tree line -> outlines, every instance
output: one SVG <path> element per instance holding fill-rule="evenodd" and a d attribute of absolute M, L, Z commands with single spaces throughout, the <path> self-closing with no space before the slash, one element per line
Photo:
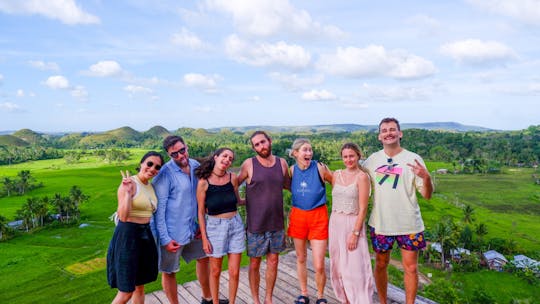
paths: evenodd
<path fill-rule="evenodd" d="M 56 192 L 52 197 L 45 196 L 43 197 L 33 197 L 27 198 L 26 202 L 16 212 L 15 219 L 21 222 L 11 227 L 7 218 L 0 214 L 0 240 L 7 239 L 14 235 L 15 229 L 20 228 L 24 229 L 26 232 L 44 226 L 49 223 L 57 222 L 63 224 L 77 223 L 80 218 L 80 205 L 90 199 L 79 187 L 74 185 L 66 196 Z"/>

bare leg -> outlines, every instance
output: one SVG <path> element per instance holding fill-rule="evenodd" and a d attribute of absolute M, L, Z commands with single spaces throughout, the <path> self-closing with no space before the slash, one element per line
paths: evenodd
<path fill-rule="evenodd" d="M 229 283 L 229 303 L 234 304 L 236 300 L 236 296 L 238 288 L 239 282 L 239 277 L 241 257 L 241 253 L 232 253 L 228 255 L 228 261 Z"/>
<path fill-rule="evenodd" d="M 272 304 L 272 300 L 273 292 L 275 284 L 277 277 L 277 271 L 279 259 L 279 253 L 268 253 L 266 261 L 267 266 L 266 271 L 266 293 L 264 303 L 267 304 Z"/>
<path fill-rule="evenodd" d="M 297 272 L 298 278 L 300 285 L 300 291 L 303 296 L 308 296 L 307 281 L 307 241 L 302 239 L 293 238 L 293 240 L 297 257 Z"/>
<path fill-rule="evenodd" d="M 415 300 L 417 292 L 418 286 L 418 274 L 417 265 L 418 255 L 418 251 L 410 251 L 402 249 L 401 252 L 402 258 L 402 262 L 404 269 L 404 281 L 406 297 L 406 304 L 413 304 Z"/>
<path fill-rule="evenodd" d="M 163 271 L 162 276 L 162 286 L 167 298 L 171 304 L 178 304 L 177 284 L 176 277 L 176 273 L 164 273 Z"/>
<path fill-rule="evenodd" d="M 209 284 L 211 296 L 214 304 L 219 304 L 219 283 L 222 265 L 223 257 L 217 258 L 211 257 L 209 258 L 210 264 L 210 269 Z"/>
<path fill-rule="evenodd" d="M 379 298 L 381 304 L 387 304 L 387 298 L 388 276 L 387 269 L 390 257 L 390 251 L 384 253 L 376 253 L 376 262 L 374 274 L 375 281 Z"/>
<path fill-rule="evenodd" d="M 122 304 L 127 303 L 132 296 L 132 294 L 130 291 L 129 293 L 127 292 L 118 291 L 117 295 L 115 297 L 112 302 L 112 304 Z"/>
<path fill-rule="evenodd" d="M 324 290 L 326 282 L 325 261 L 325 257 L 327 246 L 328 240 L 310 240 L 311 247 L 313 256 L 313 262 L 315 270 L 315 278 L 317 290 L 317 299 L 324 298 Z"/>
<path fill-rule="evenodd" d="M 145 298 L 144 289 L 144 285 L 138 285 L 140 286 L 136 286 L 136 288 L 133 294 L 132 299 L 132 304 L 144 304 Z"/>
<path fill-rule="evenodd" d="M 259 296 L 260 276 L 260 266 L 262 258 L 260 257 L 250 257 L 249 273 L 248 274 L 250 288 L 253 301 L 254 304 L 260 304 Z"/>
<path fill-rule="evenodd" d="M 199 259 L 196 262 L 196 272 L 198 280 L 200 284 L 202 293 L 202 297 L 205 299 L 210 299 L 211 297 L 210 286 L 209 276 L 210 272 L 209 263 L 209 259 L 210 258 L 207 257 Z"/>

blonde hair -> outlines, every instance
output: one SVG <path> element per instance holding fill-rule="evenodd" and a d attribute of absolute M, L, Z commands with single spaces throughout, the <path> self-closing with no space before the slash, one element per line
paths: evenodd
<path fill-rule="evenodd" d="M 295 158 L 293 154 L 295 150 L 296 151 L 299 151 L 302 145 L 303 146 L 305 144 L 310 144 L 311 146 L 311 142 L 306 138 L 298 138 L 294 140 L 294 141 L 289 152 L 289 156 Z"/>

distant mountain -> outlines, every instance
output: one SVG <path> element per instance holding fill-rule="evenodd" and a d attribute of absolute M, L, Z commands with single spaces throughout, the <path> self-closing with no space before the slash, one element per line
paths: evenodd
<path fill-rule="evenodd" d="M 300 134 L 354 132 L 362 132 L 377 131 L 378 125 L 342 124 L 330 124 L 326 125 L 290 126 L 250 126 L 213 128 L 207 129 L 182 127 L 172 132 L 161 126 L 155 126 L 144 132 L 137 131 L 127 126 L 103 132 L 68 133 L 64 132 L 50 133 L 39 133 L 26 128 L 7 134 L 8 132 L 0 132 L 0 141 L 0 145 L 7 146 L 24 146 L 37 144 L 45 146 L 53 140 L 56 146 L 61 148 L 84 147 L 136 146 L 145 141 L 151 142 L 171 134 L 178 134 L 185 136 L 205 137 L 220 132 L 231 132 L 241 134 L 250 133 L 256 130 L 265 130 L 272 133 L 296 133 Z M 498 131 L 483 127 L 463 125 L 453 122 L 430 122 L 428 123 L 401 123 L 401 129 L 416 129 L 439 130 L 453 132 L 459 132 L 474 131 L 481 132 Z"/>
<path fill-rule="evenodd" d="M 235 132 L 239 132 L 243 133 L 258 130 L 265 130 L 273 133 L 286 132 L 307 132 L 311 133 L 320 132 L 344 132 L 367 131 L 377 131 L 378 125 L 341 124 L 331 124 L 329 125 L 292 126 L 256 126 L 234 127 L 212 128 L 207 130 L 211 132 L 218 132 L 225 129 Z M 458 132 L 475 131 L 495 131 L 495 130 L 483 127 L 463 125 L 455 122 L 431 122 L 427 123 L 401 123 L 401 130 L 410 129 L 414 128 L 432 130 L 438 130 Z"/>

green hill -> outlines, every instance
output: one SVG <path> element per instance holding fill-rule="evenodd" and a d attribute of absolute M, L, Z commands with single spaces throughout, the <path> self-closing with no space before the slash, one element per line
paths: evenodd
<path fill-rule="evenodd" d="M 155 126 L 151 128 L 148 131 L 144 132 L 144 134 L 154 138 L 163 138 L 171 134 L 173 134 L 162 126 Z"/>
<path fill-rule="evenodd" d="M 0 146 L 11 146 L 24 147 L 29 145 L 29 143 L 18 137 L 11 135 L 0 135 Z"/>
<path fill-rule="evenodd" d="M 29 129 L 22 129 L 12 134 L 13 136 L 17 137 L 30 144 L 40 144 L 47 141 L 42 134 L 33 131 Z"/>

